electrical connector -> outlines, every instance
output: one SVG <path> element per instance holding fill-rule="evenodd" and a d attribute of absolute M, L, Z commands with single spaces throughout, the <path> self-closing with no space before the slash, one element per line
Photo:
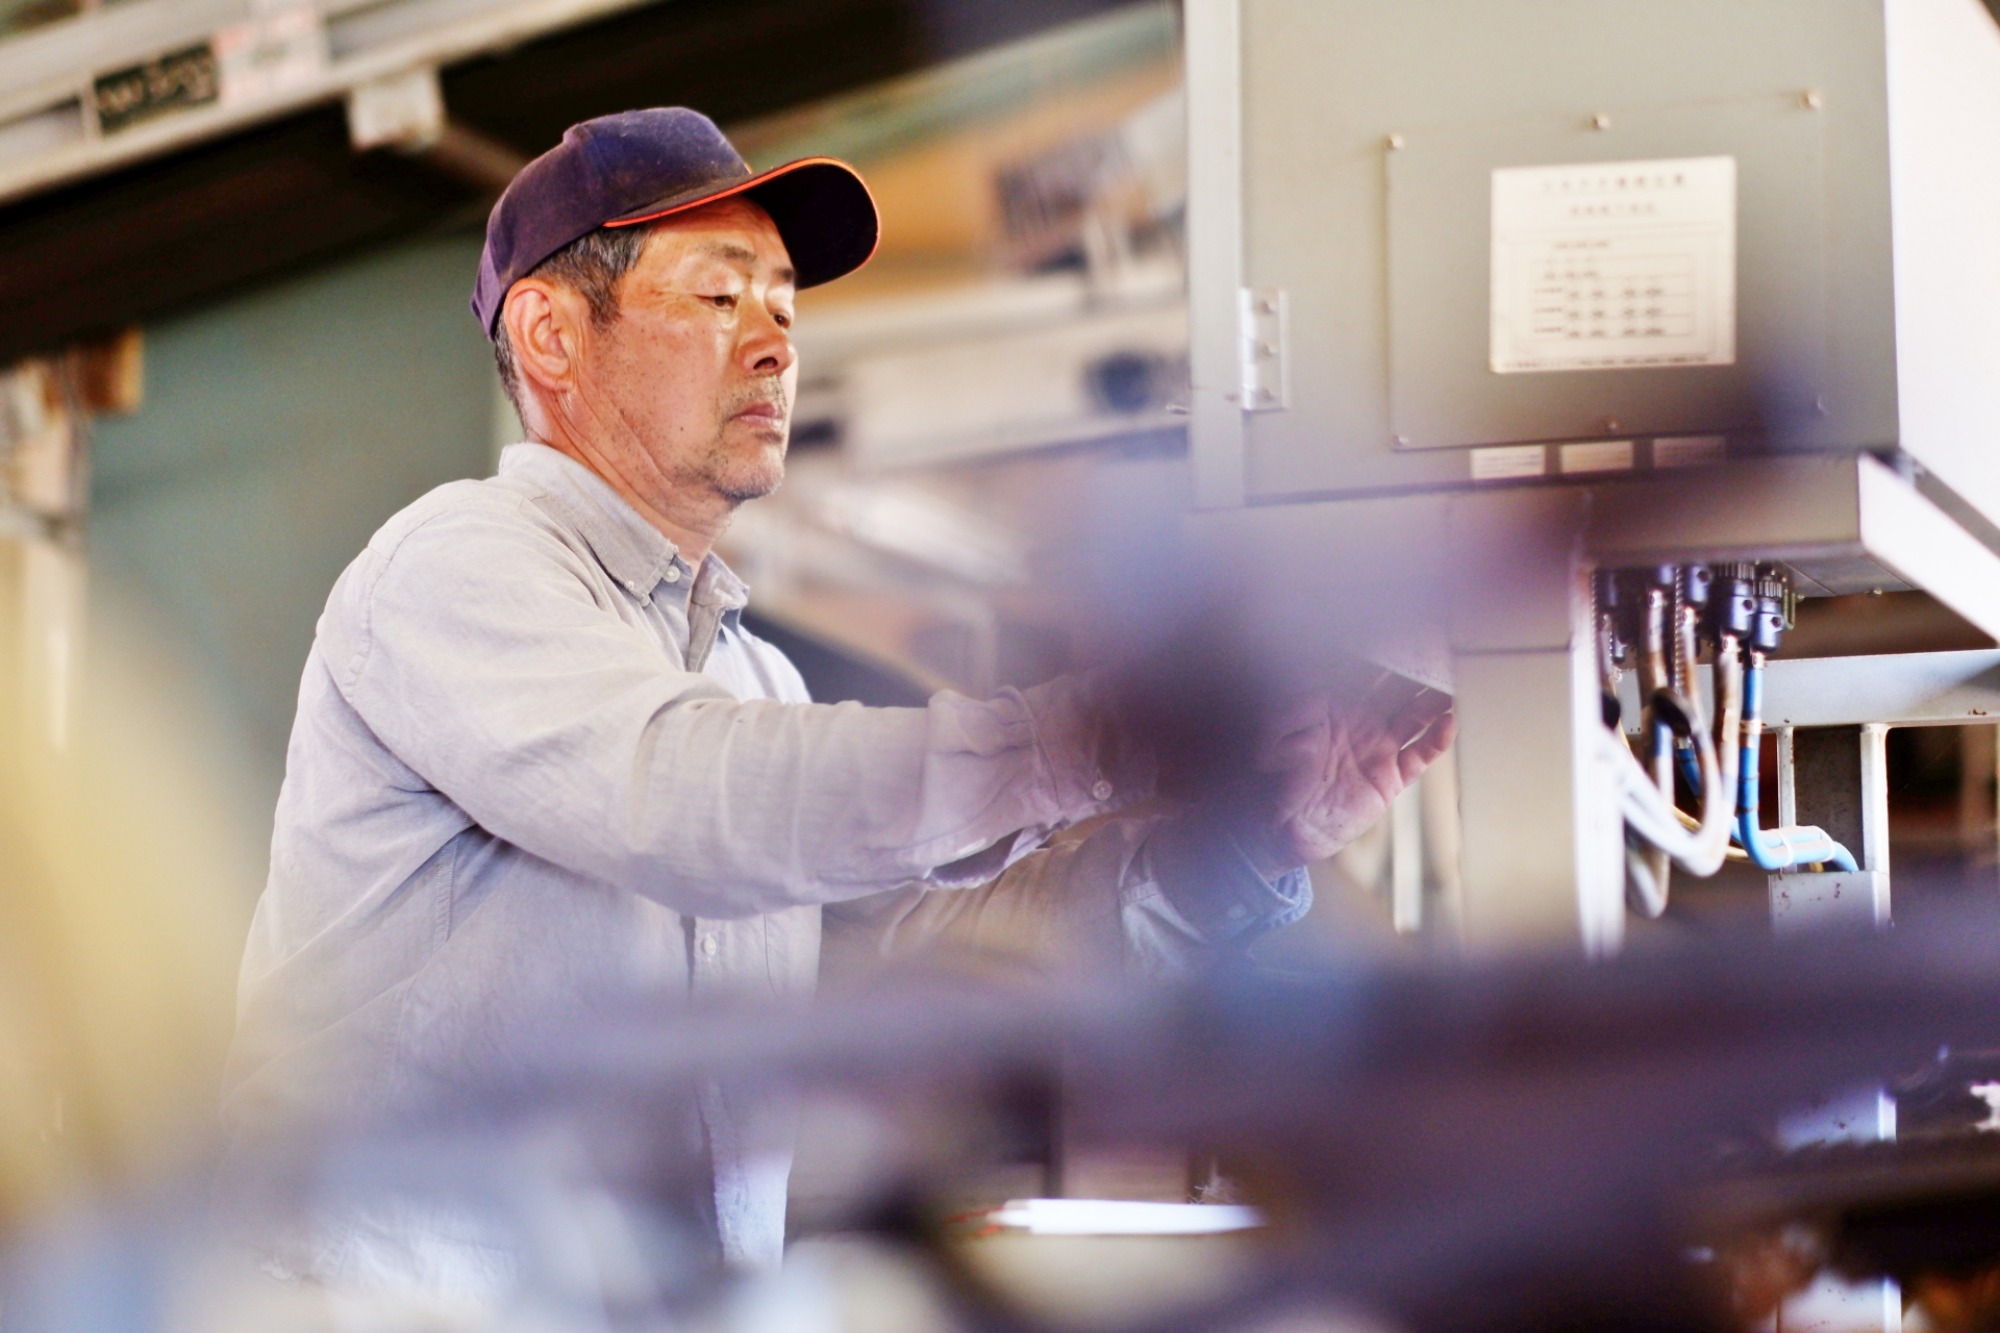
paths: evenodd
<path fill-rule="evenodd" d="M 1788 622 L 1788 583 L 1778 571 L 1767 568 L 1760 570 L 1754 586 L 1755 610 L 1749 636 L 1749 645 L 1754 651 L 1768 655 L 1776 652 Z"/>
<path fill-rule="evenodd" d="M 1741 563 L 1721 565 L 1716 572 L 1716 581 L 1707 607 L 1706 628 L 1712 641 L 1725 637 L 1741 640 L 1749 636 L 1754 628 L 1757 611 L 1755 566 Z"/>
<path fill-rule="evenodd" d="M 1681 567 L 1679 571 L 1679 592 L 1684 605 L 1696 608 L 1705 608 L 1709 602 L 1713 581 L 1711 572 L 1706 565 L 1696 564 Z"/>

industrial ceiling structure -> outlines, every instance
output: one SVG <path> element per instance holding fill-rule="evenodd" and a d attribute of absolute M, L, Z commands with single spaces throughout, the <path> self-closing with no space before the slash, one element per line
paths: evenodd
<path fill-rule="evenodd" d="M 0 37 L 0 303 L 13 314 L 0 330 L 0 363 L 147 319 L 241 284 L 383 240 L 479 217 L 512 167 L 553 143 L 569 123 L 635 105 L 695 104 L 725 123 L 742 122 L 867 86 L 1122 6 L 1115 0 L 562 0 L 333 0 L 307 6 L 248 0 L 137 0 L 98 7 Z"/>

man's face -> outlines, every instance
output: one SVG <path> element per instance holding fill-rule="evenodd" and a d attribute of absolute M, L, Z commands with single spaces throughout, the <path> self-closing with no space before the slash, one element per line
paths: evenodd
<path fill-rule="evenodd" d="M 796 380 L 796 359 L 788 332 L 794 318 L 795 282 L 788 251 L 770 217 L 755 203 L 732 198 L 655 224 L 639 260 L 619 286 L 619 318 L 586 340 L 576 385 L 591 401 L 592 413 L 611 426 L 664 490 L 690 497 L 704 491 L 732 504 L 770 493 L 782 480 Z"/>

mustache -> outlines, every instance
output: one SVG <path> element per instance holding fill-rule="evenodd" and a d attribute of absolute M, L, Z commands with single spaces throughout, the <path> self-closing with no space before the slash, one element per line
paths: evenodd
<path fill-rule="evenodd" d="M 781 416 L 789 416 L 791 405 L 781 382 L 774 379 L 738 391 L 725 400 L 725 416 L 734 416 L 753 407 L 766 406 L 775 408 Z"/>

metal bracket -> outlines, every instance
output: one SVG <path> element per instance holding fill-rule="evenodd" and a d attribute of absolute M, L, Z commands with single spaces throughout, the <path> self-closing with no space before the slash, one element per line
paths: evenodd
<path fill-rule="evenodd" d="M 357 152 L 387 146 L 410 152 L 420 151 L 436 143 L 444 133 L 447 116 L 436 68 L 421 67 L 354 86 L 348 93 L 346 108 L 351 145 Z"/>
<path fill-rule="evenodd" d="M 1288 305 L 1285 291 L 1280 288 L 1242 288 L 1239 293 L 1239 304 L 1241 408 L 1248 413 L 1288 410 L 1291 404 L 1288 368 Z"/>

